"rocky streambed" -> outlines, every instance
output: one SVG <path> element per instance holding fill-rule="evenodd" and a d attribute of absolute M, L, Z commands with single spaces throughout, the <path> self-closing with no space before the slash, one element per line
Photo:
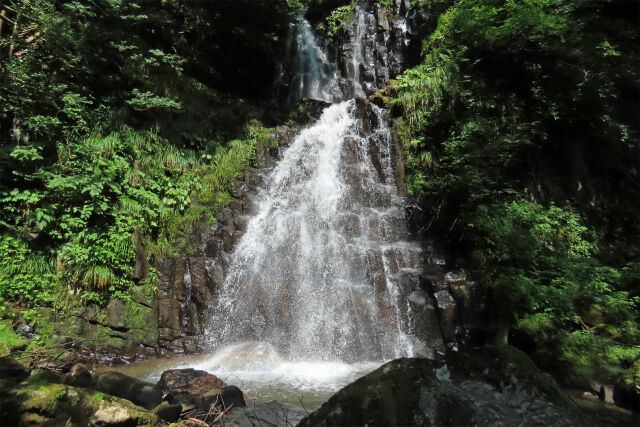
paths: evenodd
<path fill-rule="evenodd" d="M 30 370 L 9 357 L 0 358 L 0 424 L 4 426 L 158 426 L 170 424 L 180 426 L 359 426 L 367 425 L 406 426 L 475 425 L 479 426 L 514 425 L 637 425 L 637 415 L 575 394 L 571 397 L 560 390 L 549 376 L 540 372 L 527 356 L 510 346 L 477 349 L 449 355 L 446 359 L 404 358 L 389 362 L 342 388 L 315 411 L 290 403 L 258 400 L 260 396 L 251 398 L 238 387 L 205 370 L 189 368 L 164 370 L 157 381 L 147 382 L 113 370 L 92 371 L 87 365 L 75 364 L 67 368 L 43 366 Z"/>

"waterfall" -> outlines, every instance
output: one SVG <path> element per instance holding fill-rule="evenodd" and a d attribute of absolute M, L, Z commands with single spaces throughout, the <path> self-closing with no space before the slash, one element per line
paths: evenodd
<path fill-rule="evenodd" d="M 360 67 L 364 68 L 365 61 L 363 47 L 363 41 L 365 38 L 365 32 L 367 28 L 365 20 L 366 18 L 366 13 L 359 5 L 355 11 L 355 18 L 351 38 L 351 45 L 352 51 L 351 56 L 350 83 L 352 87 L 354 97 L 365 97 L 365 94 L 362 88 L 361 75 Z"/>
<path fill-rule="evenodd" d="M 230 271 L 221 294 L 211 330 L 211 342 L 216 347 L 239 342 L 256 341 L 270 343 L 281 354 L 294 359 L 344 360 L 348 361 L 383 360 L 413 354 L 412 341 L 409 336 L 406 307 L 402 307 L 397 278 L 402 271 L 411 272 L 420 258 L 420 246 L 407 242 L 402 198 L 398 195 L 394 179 L 391 136 L 384 110 L 371 105 L 375 126 L 366 132 L 356 101 L 352 100 L 328 106 L 316 124 L 302 131 L 284 153 L 283 158 L 269 175 L 257 198 L 258 212 L 249 222 L 245 233 L 234 253 Z"/>
<path fill-rule="evenodd" d="M 263 171 L 263 184 L 251 198 L 256 211 L 247 221 L 246 230 L 236 245 L 226 270 L 225 282 L 218 293 L 206 336 L 213 355 L 199 366 L 217 374 L 233 376 L 243 390 L 269 395 L 274 391 L 297 393 L 313 390 L 317 399 L 324 399 L 338 388 L 380 365 L 383 361 L 406 356 L 431 356 L 441 343 L 432 301 L 420 285 L 424 254 L 419 244 L 408 239 L 403 197 L 398 190 L 393 139 L 384 110 L 361 99 L 375 84 L 372 33 L 373 15 L 358 6 L 349 35 L 350 45 L 342 58 L 350 63 L 339 77 L 306 19 L 297 18 L 289 42 L 295 57 L 291 64 L 290 99 L 311 98 L 331 103 L 316 122 L 298 133 L 273 169 Z M 343 100 L 348 94 L 360 99 Z"/>
<path fill-rule="evenodd" d="M 310 24 L 304 17 L 298 17 L 292 25 L 288 42 L 290 53 L 293 57 L 292 69 L 293 73 L 290 91 L 290 99 L 294 101 L 304 98 L 320 100 L 330 103 L 342 99 L 342 94 L 339 87 L 335 70 L 332 64 L 328 61 L 326 53 L 319 46 Z"/>

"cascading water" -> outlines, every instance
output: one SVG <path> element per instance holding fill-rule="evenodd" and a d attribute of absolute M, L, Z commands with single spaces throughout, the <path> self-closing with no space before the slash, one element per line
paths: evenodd
<path fill-rule="evenodd" d="M 412 354 L 412 344 L 407 334 L 406 311 L 400 307 L 399 291 L 394 275 L 398 270 L 411 268 L 420 256 L 420 247 L 403 241 L 406 233 L 402 200 L 397 194 L 391 155 L 391 136 L 382 110 L 372 106 L 378 126 L 365 136 L 356 101 L 350 100 L 328 107 L 315 125 L 302 131 L 286 151 L 283 158 L 267 178 L 267 184 L 257 197 L 258 213 L 249 221 L 246 233 L 237 246 L 211 329 L 211 339 L 214 346 L 247 341 L 267 342 L 289 359 L 360 361 L 383 360 Z"/>
<path fill-rule="evenodd" d="M 342 93 L 339 87 L 335 70 L 332 64 L 327 60 L 327 56 L 323 50 L 319 48 L 311 26 L 307 20 L 299 16 L 294 22 L 290 37 L 288 41 L 288 49 L 293 58 L 292 68 L 293 74 L 290 90 L 290 99 L 294 101 L 304 98 L 316 99 L 328 102 L 334 102 L 342 98 Z"/>
<path fill-rule="evenodd" d="M 355 11 L 355 19 L 354 21 L 351 39 L 351 69 L 349 70 L 350 78 L 349 80 L 352 87 L 354 97 L 364 97 L 365 94 L 362 88 L 361 79 L 361 68 L 365 68 L 365 54 L 363 51 L 363 42 L 365 38 L 366 25 L 365 21 L 366 15 L 362 8 L 358 6 Z"/>

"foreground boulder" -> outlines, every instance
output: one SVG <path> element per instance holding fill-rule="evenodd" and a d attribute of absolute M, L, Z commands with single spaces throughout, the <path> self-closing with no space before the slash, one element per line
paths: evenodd
<path fill-rule="evenodd" d="M 99 374 L 96 379 L 95 388 L 102 392 L 129 400 L 135 404 L 143 407 L 147 409 L 153 408 L 160 404 L 163 398 L 163 390 L 157 386 L 128 376 L 118 372 L 109 371 Z"/>
<path fill-rule="evenodd" d="M 319 409 L 302 420 L 299 426 L 356 426 L 373 425 L 396 426 L 431 426 L 454 425 L 477 426 L 512 425 L 572 425 L 579 422 L 572 404 L 535 366 L 525 355 L 511 346 L 487 348 L 449 357 L 445 363 L 426 359 L 398 359 L 384 365 L 375 371 L 347 386 L 333 396 Z"/>
<path fill-rule="evenodd" d="M 205 371 L 192 369 L 170 370 L 163 372 L 157 386 L 165 394 L 168 401 L 173 404 L 191 405 L 199 412 L 209 412 L 213 406 L 218 410 L 223 410 L 232 407 L 246 407 L 242 391 L 238 387 L 228 385 L 217 377 Z"/>
<path fill-rule="evenodd" d="M 40 374 L 32 376 L 22 383 L 0 402 L 1 425 L 12 426 L 122 426 L 160 426 L 165 424 L 155 414 L 140 407 L 125 399 L 121 399 L 88 389 L 78 388 L 69 385 L 43 382 L 43 378 Z"/>
<path fill-rule="evenodd" d="M 213 407 L 223 410 L 233 407 L 245 407 L 246 405 L 242 391 L 237 386 L 228 386 L 218 389 L 213 389 L 197 397 L 196 406 L 201 411 L 209 411 Z"/>
<path fill-rule="evenodd" d="M 157 386 L 166 392 L 168 392 L 177 400 L 184 395 L 197 395 L 205 393 L 210 390 L 216 388 L 225 388 L 227 384 L 214 375 L 202 370 L 191 369 L 176 369 L 163 372 Z"/>

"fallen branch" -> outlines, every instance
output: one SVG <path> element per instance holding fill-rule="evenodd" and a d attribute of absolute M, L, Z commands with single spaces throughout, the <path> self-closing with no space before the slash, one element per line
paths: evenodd
<path fill-rule="evenodd" d="M 230 406 L 221 411 L 219 411 L 219 415 L 215 418 L 213 422 L 214 424 L 222 418 L 227 413 L 233 408 L 233 404 L 230 405 Z"/>
<path fill-rule="evenodd" d="M 25 39 L 26 44 L 27 43 L 31 43 L 39 38 L 41 34 L 40 32 L 36 32 L 35 34 Z"/>

